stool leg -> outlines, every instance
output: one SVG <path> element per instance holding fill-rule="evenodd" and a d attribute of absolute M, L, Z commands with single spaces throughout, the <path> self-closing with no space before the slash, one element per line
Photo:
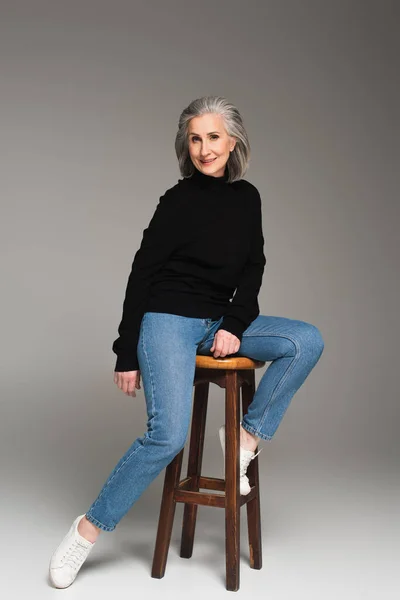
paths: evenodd
<path fill-rule="evenodd" d="M 191 491 L 199 491 L 199 478 L 201 472 L 205 433 L 208 399 L 209 381 L 195 386 L 193 410 L 187 472 L 187 476 L 193 477 L 193 482 L 190 488 Z M 198 504 L 185 504 L 183 518 L 180 557 L 189 558 L 192 556 Z"/>
<path fill-rule="evenodd" d="M 176 505 L 174 498 L 174 492 L 175 488 L 179 483 L 184 449 L 183 447 L 166 468 L 159 520 L 151 574 L 152 578 L 162 578 L 164 575 L 172 531 Z"/>
<path fill-rule="evenodd" d="M 240 481 L 239 477 L 240 471 L 239 466 L 240 432 L 240 401 L 237 371 L 226 372 L 225 417 L 225 441 L 226 445 L 225 456 L 225 520 L 226 542 L 226 590 L 235 591 L 239 590 L 240 568 Z"/>
<path fill-rule="evenodd" d="M 262 569 L 262 553 L 261 530 L 260 495 L 259 476 L 258 455 L 251 461 L 247 470 L 250 486 L 255 486 L 256 490 L 256 494 L 253 499 L 246 503 L 247 514 L 248 534 L 250 558 L 250 567 L 256 569 Z M 247 413 L 249 404 L 251 403 L 255 393 L 255 371 L 253 370 L 248 374 L 249 384 L 244 383 L 242 387 L 242 400 L 243 416 Z"/>

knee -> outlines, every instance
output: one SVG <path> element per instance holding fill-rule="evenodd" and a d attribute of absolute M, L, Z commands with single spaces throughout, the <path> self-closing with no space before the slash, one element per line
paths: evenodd
<path fill-rule="evenodd" d="M 169 442 L 167 446 L 166 447 L 167 456 L 171 459 L 173 458 L 184 448 L 186 440 L 181 437 L 176 437 L 174 436 Z"/>
<path fill-rule="evenodd" d="M 322 353 L 324 349 L 324 340 L 320 331 L 315 325 L 308 323 L 303 323 L 303 343 L 305 343 L 307 347 L 307 351 L 312 354 L 315 358 L 315 360 L 318 360 Z"/>
<path fill-rule="evenodd" d="M 158 452 L 167 460 L 172 460 L 185 445 L 186 441 L 186 438 L 176 427 L 169 430 L 164 430 L 157 429 L 151 432 L 148 432 L 148 439 L 150 443 L 157 447 Z"/>

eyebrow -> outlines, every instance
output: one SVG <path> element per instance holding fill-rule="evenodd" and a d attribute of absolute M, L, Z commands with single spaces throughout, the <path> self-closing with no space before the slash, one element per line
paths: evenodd
<path fill-rule="evenodd" d="M 192 132 L 188 135 L 197 135 L 201 137 L 200 134 L 193 132 Z M 214 134 L 215 133 L 219 133 L 219 131 L 212 131 L 214 132 L 209 132 L 208 135 Z"/>

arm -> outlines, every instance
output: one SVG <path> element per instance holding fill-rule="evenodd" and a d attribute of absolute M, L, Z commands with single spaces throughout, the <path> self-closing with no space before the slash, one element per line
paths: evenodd
<path fill-rule="evenodd" d="M 242 272 L 241 277 L 234 296 L 221 323 L 218 328 L 229 332 L 236 336 L 241 342 L 243 332 L 259 314 L 258 296 L 262 281 L 266 260 L 264 253 L 264 241 L 262 225 L 262 211 L 261 196 L 257 194 L 252 237 L 252 243 L 248 259 Z"/>
<path fill-rule="evenodd" d="M 137 347 L 142 319 L 153 275 L 163 266 L 175 248 L 178 242 L 178 221 L 177 206 L 171 188 L 160 199 L 149 225 L 144 231 L 142 241 L 139 249 L 135 254 L 127 285 L 123 304 L 122 319 L 118 328 L 119 337 L 113 342 L 112 349 L 117 356 L 115 371 L 119 372 L 136 370 L 140 369 L 137 354 Z"/>

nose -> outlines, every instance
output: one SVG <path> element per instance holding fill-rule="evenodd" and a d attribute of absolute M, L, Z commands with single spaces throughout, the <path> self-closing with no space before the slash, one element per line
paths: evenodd
<path fill-rule="evenodd" d="M 201 155 L 202 159 L 206 159 L 209 154 L 208 147 L 207 143 L 203 143 L 202 146 Z"/>

